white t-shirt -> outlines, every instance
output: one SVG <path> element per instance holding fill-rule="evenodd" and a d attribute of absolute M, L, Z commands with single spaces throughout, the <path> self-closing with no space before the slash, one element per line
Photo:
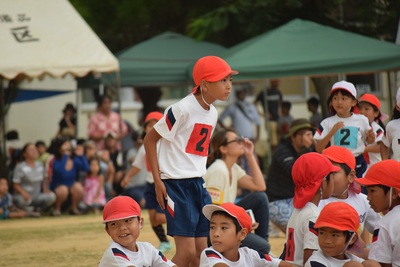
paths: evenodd
<path fill-rule="evenodd" d="M 351 151 L 355 157 L 356 157 L 363 153 L 365 148 L 366 132 L 371 129 L 368 119 L 363 115 L 357 114 L 353 114 L 347 118 L 342 118 L 337 116 L 337 114 L 323 120 L 314 135 L 314 139 L 318 141 L 324 138 L 332 129 L 334 125 L 338 122 L 343 122 L 345 126 L 337 131 L 330 140 L 331 145 L 333 145 L 345 147 Z"/>
<path fill-rule="evenodd" d="M 147 159 L 145 149 L 143 144 L 139 149 L 134 161 L 131 165 L 141 170 L 146 170 L 146 181 L 149 183 L 154 183 L 154 180 L 150 166 Z M 157 145 L 157 149 L 158 151 L 159 147 L 160 142 L 158 142 Z"/>
<path fill-rule="evenodd" d="M 356 210 L 359 215 L 360 220 L 360 224 L 359 233 L 362 233 L 364 227 L 372 234 L 375 227 L 378 222 L 382 217 L 377 213 L 370 207 L 369 203 L 365 194 L 357 194 L 351 190 L 348 190 L 348 199 L 341 199 L 333 197 L 326 199 L 320 201 L 318 206 L 321 210 L 327 204 L 333 202 L 344 202 L 350 205 Z"/>
<path fill-rule="evenodd" d="M 131 266 L 140 267 L 145 266 L 162 267 L 172 266 L 176 265 L 169 260 L 159 251 L 155 248 L 149 243 L 145 242 L 137 242 L 136 244 L 139 251 L 135 252 L 131 251 L 123 247 L 119 244 L 113 241 L 112 241 L 109 247 L 105 251 L 101 260 L 98 266 L 101 267 L 122 267 Z"/>
<path fill-rule="evenodd" d="M 164 116 L 154 125 L 154 129 L 162 136 L 158 153 L 158 161 L 161 177 L 161 179 L 180 179 L 198 177 L 202 177 L 206 172 L 206 164 L 211 136 L 215 127 L 218 116 L 216 108 L 211 105 L 209 110 L 205 110 L 198 102 L 193 93 L 189 95 L 166 109 Z"/>
<path fill-rule="evenodd" d="M 344 260 L 340 260 L 329 256 L 327 256 L 320 250 L 316 251 L 315 250 L 309 259 L 305 264 L 304 267 L 342 267 L 345 263 L 349 261 L 353 261 L 360 262 L 361 264 L 365 260 L 354 255 L 349 253 L 345 253 L 345 256 L 348 258 Z"/>
<path fill-rule="evenodd" d="M 307 202 L 305 206 L 301 209 L 294 209 L 292 214 L 288 222 L 286 233 L 286 246 L 285 261 L 295 264 L 299 266 L 303 266 L 303 257 L 305 249 L 310 249 L 315 250 L 319 249 L 318 240 L 318 235 L 317 231 L 314 227 L 316 220 L 319 215 L 320 211 L 318 207 L 311 202 Z"/>
<path fill-rule="evenodd" d="M 231 267 L 242 267 L 246 266 L 257 267 L 278 267 L 281 261 L 280 259 L 270 257 L 268 254 L 263 254 L 256 251 L 252 249 L 246 247 L 242 247 L 238 249 L 239 255 L 239 260 L 235 262 L 230 261 L 221 254 L 211 247 L 203 250 L 200 257 L 200 267 L 211 267 L 219 263 L 224 263 Z"/>
<path fill-rule="evenodd" d="M 210 165 L 204 177 L 206 183 L 207 189 L 212 188 L 220 190 L 223 195 L 223 199 L 222 203 L 230 202 L 234 202 L 236 197 L 238 184 L 238 180 L 245 176 L 246 172 L 236 163 L 231 168 L 232 181 L 230 183 L 229 171 L 224 161 L 220 159 L 218 159 Z"/>
<path fill-rule="evenodd" d="M 400 161 L 400 119 L 394 119 L 396 120 L 392 120 L 387 123 L 386 128 L 385 136 L 382 140 L 385 146 L 391 148 L 391 158 L 397 161 Z"/>
<path fill-rule="evenodd" d="M 378 262 L 391 264 L 395 267 L 399 267 L 400 265 L 400 206 L 398 205 L 385 215 L 377 224 L 374 231 L 372 240 L 371 247 L 368 258 L 378 261 Z"/>
<path fill-rule="evenodd" d="M 374 121 L 371 124 L 372 127 L 375 134 L 375 142 L 371 144 L 367 144 L 366 142 L 366 146 L 372 146 L 377 144 L 377 143 L 382 141 L 384 135 L 384 131 L 380 125 Z M 380 152 L 376 153 L 368 152 L 368 160 L 367 158 L 365 159 L 367 163 L 367 169 L 368 169 L 374 164 L 378 162 L 382 161 L 381 155 Z"/>

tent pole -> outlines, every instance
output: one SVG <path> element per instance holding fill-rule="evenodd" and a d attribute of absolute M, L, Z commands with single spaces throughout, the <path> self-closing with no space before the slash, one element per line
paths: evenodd
<path fill-rule="evenodd" d="M 5 94 L 3 84 L 3 77 L 0 77 L 0 110 L 1 114 L 0 115 L 1 138 L 1 142 L 0 163 L 0 174 L 3 178 L 8 176 L 6 162 L 7 157 L 6 154 L 6 145 L 5 116 Z"/>

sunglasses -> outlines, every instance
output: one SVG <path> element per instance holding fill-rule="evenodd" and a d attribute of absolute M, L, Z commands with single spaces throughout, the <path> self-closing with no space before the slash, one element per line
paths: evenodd
<path fill-rule="evenodd" d="M 241 135 L 240 137 L 238 137 L 232 140 L 223 142 L 222 145 L 223 146 L 225 146 L 231 143 L 237 142 L 240 143 L 244 141 L 244 139 Z"/>

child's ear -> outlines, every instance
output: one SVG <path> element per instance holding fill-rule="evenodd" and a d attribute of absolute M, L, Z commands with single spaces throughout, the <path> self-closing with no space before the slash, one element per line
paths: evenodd
<path fill-rule="evenodd" d="M 202 91 L 206 91 L 207 93 L 208 89 L 208 83 L 203 79 L 202 81 L 201 79 L 200 86 Z"/>
<path fill-rule="evenodd" d="M 392 190 L 392 197 L 391 195 L 392 200 L 394 200 L 400 197 L 399 195 L 399 191 L 398 189 L 393 187 Z"/>
<path fill-rule="evenodd" d="M 142 229 L 144 225 L 144 221 L 143 217 L 138 217 L 139 221 L 139 229 L 141 230 Z"/>
<path fill-rule="evenodd" d="M 352 107 L 355 107 L 358 103 L 356 99 L 353 99 L 352 102 Z"/>
<path fill-rule="evenodd" d="M 348 176 L 349 183 L 353 183 L 356 177 L 356 172 L 355 170 L 351 170 Z"/>
<path fill-rule="evenodd" d="M 244 229 L 244 228 L 240 230 L 238 234 L 239 236 L 239 240 L 242 242 L 245 238 L 247 235 L 248 234 L 247 229 Z"/>

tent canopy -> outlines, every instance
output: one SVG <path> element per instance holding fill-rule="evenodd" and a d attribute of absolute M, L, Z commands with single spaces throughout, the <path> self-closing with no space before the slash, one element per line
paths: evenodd
<path fill-rule="evenodd" d="M 204 41 L 200 42 L 180 34 L 169 32 L 165 32 L 148 40 L 135 45 L 118 54 L 118 59 L 120 63 L 120 77 L 122 86 L 153 86 L 177 84 L 186 84 L 191 82 L 191 75 L 188 75 L 188 69 L 198 58 L 208 55 L 221 55 L 228 50 L 222 46 Z M 108 82 L 103 80 L 106 84 Z"/>
<path fill-rule="evenodd" d="M 338 73 L 355 73 L 380 71 L 400 68 L 400 46 L 391 43 L 317 24 L 313 22 L 295 19 L 282 26 L 241 43 L 231 48 L 226 59 L 232 68 L 236 69 L 241 73 L 236 78 L 241 80 L 260 79 L 276 77 L 311 75 L 324 75 Z"/>
<path fill-rule="evenodd" d="M 6 79 L 13 79 L 19 75 L 31 78 L 41 77 L 46 74 L 57 77 L 70 73 L 76 77 L 86 76 L 90 72 L 115 72 L 119 70 L 118 61 L 67 0 L 1 0 L 0 5 L 0 38 L 1 42 L 0 57 L 0 76 Z"/>

